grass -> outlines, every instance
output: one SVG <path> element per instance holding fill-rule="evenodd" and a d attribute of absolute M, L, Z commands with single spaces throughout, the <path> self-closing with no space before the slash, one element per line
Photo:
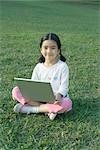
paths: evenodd
<path fill-rule="evenodd" d="M 100 79 L 98 71 L 99 71 L 99 44 L 99 8 L 98 1 L 94 3 L 89 2 L 88 4 L 76 2 L 56 1 L 5 1 L 1 0 L 0 3 L 0 45 L 0 150 L 60 150 L 99 150 L 99 138 L 98 134 L 99 130 L 99 111 L 100 89 L 99 83 Z M 38 60 L 40 54 L 39 49 L 39 44 L 41 36 L 48 32 L 54 32 L 58 34 L 62 42 L 62 51 L 66 58 L 70 69 L 70 96 L 73 102 L 73 109 L 70 113 L 58 115 L 54 121 L 50 121 L 46 115 L 42 114 L 35 115 L 37 114 L 28 115 L 16 114 L 13 112 L 13 108 L 16 102 L 12 100 L 11 95 L 11 91 L 15 84 L 13 80 L 14 77 L 23 77 L 30 78 L 34 67 Z"/>

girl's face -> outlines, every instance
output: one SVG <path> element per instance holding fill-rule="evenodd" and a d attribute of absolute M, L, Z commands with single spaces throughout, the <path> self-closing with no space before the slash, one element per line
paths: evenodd
<path fill-rule="evenodd" d="M 45 59 L 45 61 L 56 61 L 56 60 L 58 57 L 60 50 L 59 50 L 56 42 L 52 40 L 46 40 L 42 43 L 41 52 Z"/>

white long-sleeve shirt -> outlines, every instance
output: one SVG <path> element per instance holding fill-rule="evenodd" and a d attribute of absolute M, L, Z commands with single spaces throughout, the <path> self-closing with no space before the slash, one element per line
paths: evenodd
<path fill-rule="evenodd" d="M 68 92 L 69 78 L 69 69 L 66 63 L 60 60 L 58 62 L 50 67 L 47 67 L 43 64 L 45 63 L 38 63 L 35 67 L 32 74 L 32 80 L 46 81 L 51 83 L 51 85 L 55 96 L 58 92 L 59 93 L 65 97 L 66 96 L 68 96 Z"/>

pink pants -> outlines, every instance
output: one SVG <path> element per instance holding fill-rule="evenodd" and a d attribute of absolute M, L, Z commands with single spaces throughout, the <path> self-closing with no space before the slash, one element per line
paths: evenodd
<path fill-rule="evenodd" d="M 60 105 L 56 104 L 47 104 L 49 103 L 46 104 L 50 113 L 53 112 L 51 113 L 56 113 L 60 111 L 67 112 L 71 110 L 72 108 L 72 102 L 69 98 L 65 97 L 63 97 Z M 22 95 L 19 88 L 18 87 L 14 87 L 12 91 L 12 97 L 13 99 L 18 101 L 19 102 L 24 105 L 26 104 L 26 100 L 25 99 Z"/>

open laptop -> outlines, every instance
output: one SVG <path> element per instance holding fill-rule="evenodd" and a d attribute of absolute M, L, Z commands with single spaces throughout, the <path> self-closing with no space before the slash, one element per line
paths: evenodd
<path fill-rule="evenodd" d="M 16 82 L 16 84 L 19 88 L 22 94 L 25 99 L 30 100 L 36 101 L 43 102 L 53 103 L 55 99 L 55 96 L 54 96 L 52 88 L 50 83 L 48 82 L 34 81 L 30 79 L 18 78 L 14 78 L 14 79 Z"/>

